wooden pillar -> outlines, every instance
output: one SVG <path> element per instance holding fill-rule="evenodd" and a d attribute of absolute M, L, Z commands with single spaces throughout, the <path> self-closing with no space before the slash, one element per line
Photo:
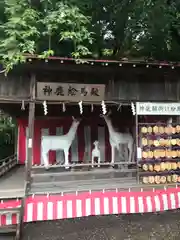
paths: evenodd
<path fill-rule="evenodd" d="M 22 198 L 20 211 L 19 216 L 19 224 L 17 225 L 16 240 L 20 240 L 22 236 L 23 232 L 23 222 L 25 203 L 26 198 L 28 195 L 28 193 L 30 189 L 31 181 L 31 172 L 33 157 L 33 145 L 34 129 L 35 109 L 35 88 L 36 84 L 35 75 L 31 75 L 30 88 L 30 96 L 29 109 L 28 128 L 29 126 L 28 133 L 28 145 L 27 158 L 27 162 L 25 168 L 25 184 L 24 189 L 25 187 L 25 193 L 23 198 Z"/>
<path fill-rule="evenodd" d="M 28 128 L 28 144 L 27 159 L 25 175 L 25 180 L 27 185 L 26 190 L 26 194 L 29 191 L 31 179 L 31 172 L 33 157 L 33 145 L 34 131 L 34 127 L 35 109 L 35 103 L 34 101 L 29 103 L 29 111 Z"/>
<path fill-rule="evenodd" d="M 178 78 L 177 83 L 177 98 L 176 98 L 178 103 L 179 101 L 180 103 L 180 81 L 179 76 L 176 75 L 177 80 Z M 178 125 L 179 123 L 180 125 L 180 116 L 177 116 L 176 120 Z"/>
<path fill-rule="evenodd" d="M 26 191 L 25 196 L 26 196 L 30 188 L 31 176 L 31 171 L 33 159 L 33 148 L 34 130 L 35 110 L 35 88 L 36 82 L 35 75 L 31 75 L 30 90 L 31 102 L 30 100 L 29 106 L 29 110 L 28 127 L 28 144 L 27 159 L 25 175 L 26 187 Z"/>

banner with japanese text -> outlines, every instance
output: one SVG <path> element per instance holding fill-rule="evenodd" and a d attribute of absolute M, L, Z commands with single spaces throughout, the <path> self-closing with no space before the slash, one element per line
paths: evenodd
<path fill-rule="evenodd" d="M 38 82 L 37 85 L 37 99 L 41 100 L 62 101 L 70 101 L 74 102 L 83 101 L 96 102 L 104 100 L 105 96 L 105 85 L 97 84 L 83 84 L 73 83 L 43 82 Z"/>
<path fill-rule="evenodd" d="M 180 103 L 165 103 L 147 102 L 137 102 L 136 105 L 136 111 L 137 115 L 176 115 L 176 116 L 180 115 Z"/>

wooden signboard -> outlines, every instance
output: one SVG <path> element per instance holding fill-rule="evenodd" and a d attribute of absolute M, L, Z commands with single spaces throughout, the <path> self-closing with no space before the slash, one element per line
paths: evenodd
<path fill-rule="evenodd" d="M 174 115 L 179 116 L 180 114 L 180 103 L 166 103 L 148 102 L 137 102 L 136 105 L 136 109 L 137 115 Z"/>
<path fill-rule="evenodd" d="M 72 83 L 44 82 L 37 82 L 37 99 L 41 100 L 60 101 L 67 101 L 76 102 L 83 101 L 92 102 L 96 102 L 104 100 L 105 96 L 105 85 L 97 84 L 80 84 Z"/>

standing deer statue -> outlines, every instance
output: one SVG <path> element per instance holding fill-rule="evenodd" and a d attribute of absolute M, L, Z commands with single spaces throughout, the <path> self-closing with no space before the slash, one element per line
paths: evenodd
<path fill-rule="evenodd" d="M 100 165 L 99 165 L 101 160 L 100 156 L 100 152 L 99 143 L 100 142 L 96 141 L 93 143 L 95 147 L 94 148 L 92 151 L 92 169 L 94 166 L 94 158 L 97 157 L 98 159 L 98 167 L 100 167 Z"/>
<path fill-rule="evenodd" d="M 130 162 L 132 161 L 133 147 L 133 138 L 131 134 L 129 133 L 125 133 L 117 132 L 112 125 L 111 121 L 109 117 L 109 115 L 112 113 L 110 112 L 109 111 L 107 115 L 100 115 L 105 121 L 107 125 L 109 133 L 109 140 L 111 147 L 111 164 L 114 165 L 115 159 L 115 149 L 117 149 L 120 155 L 121 156 L 122 156 L 121 149 L 122 145 L 127 145 L 127 147 L 129 151 L 128 157 L 128 161 Z"/>
<path fill-rule="evenodd" d="M 49 150 L 53 150 L 57 151 L 58 150 L 62 150 L 64 151 L 65 161 L 65 168 L 68 169 L 69 167 L 69 160 L 68 158 L 69 154 L 69 150 L 73 141 L 74 140 L 77 129 L 80 123 L 80 120 L 78 120 L 73 117 L 72 116 L 73 120 L 72 124 L 67 134 L 59 136 L 42 136 L 42 140 L 41 144 L 42 148 L 42 155 L 44 163 L 45 168 L 47 169 L 49 168 L 49 164 L 48 157 Z"/>

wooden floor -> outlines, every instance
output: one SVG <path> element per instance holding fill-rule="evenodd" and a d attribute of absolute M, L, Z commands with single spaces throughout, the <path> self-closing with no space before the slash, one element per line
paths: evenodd
<path fill-rule="evenodd" d="M 38 169 L 32 172 L 32 179 L 31 190 L 30 194 L 58 193 L 63 192 L 90 191 L 89 190 L 95 191 L 104 189 L 127 188 L 133 186 L 137 186 L 136 177 L 136 172 L 123 173 L 119 170 L 111 169 L 95 169 L 90 171 L 64 172 L 57 168 L 54 168 L 47 171 L 43 169 Z M 7 199 L 20 198 L 24 196 L 24 178 L 25 166 L 17 166 L 0 178 L 0 199 Z"/>
<path fill-rule="evenodd" d="M 58 193 L 62 192 L 65 193 L 69 193 L 77 191 L 81 192 L 86 191 L 98 191 L 98 190 L 102 191 L 103 189 L 106 191 L 116 191 L 116 189 L 119 191 L 151 191 L 154 189 L 173 188 L 180 184 L 175 183 L 163 185 L 164 184 L 154 184 L 156 185 L 148 184 L 147 185 L 140 183 L 138 181 L 136 168 L 128 169 L 124 169 L 104 168 L 99 168 L 91 169 L 83 171 L 71 172 L 73 171 L 66 172 L 62 172 L 62 168 L 53 168 L 49 170 L 39 169 L 33 170 L 32 175 L 31 194 Z"/>
<path fill-rule="evenodd" d="M 90 190 L 95 191 L 104 189 L 127 188 L 133 186 L 137 186 L 136 177 L 136 172 L 123 173 L 119 170 L 111 169 L 95 169 L 90 171 L 64 172 L 57 168 L 54 168 L 47 171 L 43 169 L 38 169 L 32 172 L 32 181 L 30 194 L 35 194 L 56 193 L 65 192 L 88 191 Z M 17 166 L 3 176 L 0 180 L 0 199 L 20 198 L 24 196 L 24 174 L 25 166 Z"/>
<path fill-rule="evenodd" d="M 90 171 L 64 172 L 59 172 L 57 167 L 57 169 L 48 170 L 48 171 L 42 169 L 38 171 L 33 172 L 32 176 L 33 181 L 31 187 L 31 193 L 37 194 L 48 193 L 46 192 L 53 193 L 65 192 L 86 191 L 95 191 L 104 189 L 109 190 L 117 188 L 126 189 L 133 186 L 137 186 L 136 176 L 136 172 L 132 170 L 125 173 L 118 169 L 117 170 L 113 169 L 95 169 Z"/>
<path fill-rule="evenodd" d="M 64 193 L 78 192 L 103 190 L 107 191 L 119 189 L 117 191 L 129 191 L 131 188 L 131 191 L 141 191 L 142 189 L 147 190 L 154 188 L 162 188 L 165 186 L 159 185 L 154 186 L 150 185 L 142 185 L 137 182 L 136 169 L 127 169 L 126 173 L 120 169 L 106 168 L 95 168 L 95 169 L 73 172 L 75 171 L 62 172 L 62 168 L 53 168 L 47 171 L 48 170 L 40 169 L 32 170 L 32 179 L 31 188 L 29 194 L 54 194 L 63 192 Z M 17 166 L 0 179 L 0 199 L 20 198 L 24 196 L 24 166 Z M 172 184 L 167 186 L 168 187 L 172 187 Z"/>
<path fill-rule="evenodd" d="M 20 198 L 24 196 L 24 166 L 17 166 L 10 171 L 0 178 L 0 199 L 19 198 Z"/>

